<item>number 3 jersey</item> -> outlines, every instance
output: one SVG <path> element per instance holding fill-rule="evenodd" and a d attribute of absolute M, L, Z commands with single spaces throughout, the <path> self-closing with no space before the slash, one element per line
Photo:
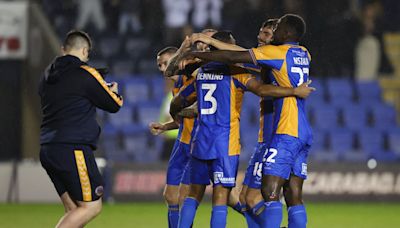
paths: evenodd
<path fill-rule="evenodd" d="M 277 46 L 267 45 L 256 48 L 250 49 L 250 53 L 253 59 L 254 64 L 261 66 L 272 68 L 272 82 L 276 85 L 283 87 L 297 87 L 308 80 L 311 57 L 307 49 L 295 43 L 285 43 L 287 44 Z M 274 100 L 274 123 L 273 132 L 276 134 L 284 134 L 299 138 L 302 142 L 312 145 L 312 131 L 306 116 L 305 103 L 304 99 L 296 97 L 285 97 Z"/>
<path fill-rule="evenodd" d="M 231 67 L 225 64 L 215 62 L 211 62 L 201 67 L 196 76 L 196 81 L 181 91 L 180 95 L 186 99 L 190 99 L 193 96 L 197 96 L 198 108 L 198 121 L 196 131 L 194 135 L 192 151 L 192 156 L 205 160 L 215 159 L 222 156 L 234 156 L 240 154 L 240 135 L 239 131 L 240 119 L 240 114 L 243 95 L 246 89 L 246 83 L 254 77 L 248 73 L 243 74 L 238 72 L 235 67 Z"/>

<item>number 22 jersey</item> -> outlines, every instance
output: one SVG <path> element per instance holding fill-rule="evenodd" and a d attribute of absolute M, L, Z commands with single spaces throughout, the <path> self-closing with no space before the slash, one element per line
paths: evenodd
<path fill-rule="evenodd" d="M 298 43 L 287 43 L 277 46 L 271 45 L 267 45 L 256 48 L 250 49 L 250 53 L 253 59 L 254 64 L 271 68 L 272 70 L 272 80 L 273 84 L 283 87 L 296 87 L 308 81 L 309 76 L 309 71 L 311 56 L 306 48 L 298 45 Z M 305 103 L 304 99 L 296 97 L 286 97 L 282 98 L 274 99 L 274 121 L 273 132 L 276 134 L 286 134 L 298 138 L 305 143 L 311 146 L 312 142 L 312 131 L 306 116 Z"/>

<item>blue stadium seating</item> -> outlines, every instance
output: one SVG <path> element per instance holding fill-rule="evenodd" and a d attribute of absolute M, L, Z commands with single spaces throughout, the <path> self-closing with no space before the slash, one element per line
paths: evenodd
<path fill-rule="evenodd" d="M 391 106 L 387 104 L 379 104 L 381 105 L 377 105 L 370 107 L 371 111 L 374 121 L 374 127 L 383 130 L 393 128 L 393 126 L 396 126 L 396 110 Z"/>
<path fill-rule="evenodd" d="M 152 103 L 146 102 L 142 102 L 137 104 L 137 117 L 138 123 L 142 125 L 143 126 L 149 126 L 147 125 L 151 122 L 157 122 L 159 121 L 160 113 L 161 103 L 156 103 L 150 102 Z"/>
<path fill-rule="evenodd" d="M 361 105 L 348 105 L 342 109 L 344 124 L 345 126 L 351 130 L 361 130 L 365 128 L 368 124 L 368 110 L 365 106 Z"/>
<path fill-rule="evenodd" d="M 352 101 L 353 101 L 353 95 L 354 97 L 353 90 L 353 86 L 350 80 L 346 78 L 347 79 L 337 79 L 331 78 L 326 81 L 327 85 L 327 90 L 331 104 L 338 105 L 347 104 Z"/>
<path fill-rule="evenodd" d="M 149 149 L 148 134 L 148 128 L 141 125 L 131 124 L 127 125 L 122 128 L 124 149 L 125 149 L 127 153 L 133 155 L 135 161 L 142 162 L 151 162 L 153 161 L 153 157 L 148 153 Z"/>
<path fill-rule="evenodd" d="M 123 94 L 126 102 L 129 103 L 135 103 L 149 100 L 149 84 L 147 79 L 143 78 L 130 78 L 123 81 Z"/>
<path fill-rule="evenodd" d="M 329 133 L 329 140 L 330 150 L 335 152 L 341 154 L 354 150 L 354 133 L 351 131 L 347 129 L 335 129 Z"/>
<path fill-rule="evenodd" d="M 394 152 L 395 154 L 400 155 L 400 128 L 398 127 L 396 128 L 391 129 L 393 130 L 388 130 L 387 134 L 388 140 L 389 150 Z"/>
<path fill-rule="evenodd" d="M 315 109 L 314 109 L 313 113 L 314 119 L 314 126 L 322 130 L 328 130 L 338 128 L 338 121 L 339 111 L 336 107 L 332 106 L 330 106 L 324 105 L 326 106 L 321 106 Z"/>
<path fill-rule="evenodd" d="M 154 75 L 150 80 L 151 96 L 153 101 L 161 102 L 163 99 L 165 95 L 165 80 L 161 74 L 156 74 L 158 75 Z"/>
<path fill-rule="evenodd" d="M 124 104 L 119 111 L 120 112 L 114 113 L 109 113 L 108 116 L 109 123 L 116 127 L 120 127 L 133 123 L 134 117 L 134 108 L 133 106 L 128 104 Z"/>
<path fill-rule="evenodd" d="M 365 104 L 369 104 L 372 102 L 381 102 L 381 89 L 379 85 L 378 81 L 367 81 L 365 82 L 358 82 L 355 84 L 356 88 L 357 95 L 359 103 Z"/>

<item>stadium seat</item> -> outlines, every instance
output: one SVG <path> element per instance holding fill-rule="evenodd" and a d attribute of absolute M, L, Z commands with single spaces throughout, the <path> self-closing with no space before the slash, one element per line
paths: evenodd
<path fill-rule="evenodd" d="M 122 126 L 133 123 L 134 115 L 134 108 L 133 106 L 128 104 L 124 104 L 121 108 L 117 113 L 109 113 L 108 116 L 109 123 L 118 128 L 118 127 L 122 127 Z"/>
<path fill-rule="evenodd" d="M 391 151 L 385 150 L 384 145 L 384 138 L 382 132 L 381 132 L 377 130 L 371 130 L 369 131 L 365 131 L 359 132 L 359 140 L 361 149 L 367 153 L 370 158 L 374 158 L 379 161 L 384 161 L 388 162 L 395 161 L 399 158 L 398 157 L 397 155 Z"/>
<path fill-rule="evenodd" d="M 126 102 L 131 103 L 135 103 L 143 101 L 148 101 L 149 99 L 149 84 L 147 79 L 140 77 L 136 78 L 131 78 L 124 80 L 123 90 L 123 94 Z"/>
<path fill-rule="evenodd" d="M 137 104 L 137 117 L 138 123 L 142 125 L 143 126 L 149 126 L 147 125 L 151 122 L 158 122 L 160 115 L 161 103 L 145 102 L 141 102 Z"/>
<path fill-rule="evenodd" d="M 260 98 L 252 93 L 250 92 L 246 92 L 243 97 L 243 108 L 242 106 L 243 111 L 249 110 L 256 111 L 258 112 L 260 107 Z"/>
<path fill-rule="evenodd" d="M 390 150 L 399 155 L 400 155 L 400 128 L 398 127 L 394 128 L 393 128 L 387 132 L 389 148 Z"/>
<path fill-rule="evenodd" d="M 342 109 L 344 123 L 345 127 L 346 127 L 352 130 L 360 130 L 365 129 L 368 123 L 368 110 L 365 106 L 361 105 L 348 105 Z"/>
<path fill-rule="evenodd" d="M 327 150 L 326 144 L 326 136 L 327 134 L 325 130 L 321 130 L 317 128 L 314 128 L 313 131 L 313 141 L 312 146 L 310 150 L 310 154 L 318 153 L 319 152 L 325 150 Z"/>
<path fill-rule="evenodd" d="M 120 149 L 119 146 L 118 141 L 119 133 L 116 127 L 115 127 L 110 124 L 105 124 L 102 128 L 102 132 L 100 136 L 100 147 L 104 149 L 107 152 L 111 152 L 111 153 Z"/>
<path fill-rule="evenodd" d="M 358 132 L 359 145 L 362 150 L 366 152 L 372 152 L 381 151 L 383 150 L 383 146 L 384 140 L 382 132 L 378 130 L 372 129 L 370 130 L 365 130 Z"/>
<path fill-rule="evenodd" d="M 321 106 L 316 108 L 313 112 L 314 120 L 314 127 L 318 128 L 322 130 L 329 130 L 333 129 L 338 128 L 339 111 L 336 107 L 330 106 L 324 105 L 326 106 Z"/>
<path fill-rule="evenodd" d="M 242 145 L 240 160 L 247 163 L 249 160 L 254 151 L 255 147 L 258 142 L 258 127 L 248 127 L 244 128 L 241 129 L 241 147 Z"/>
<path fill-rule="evenodd" d="M 158 101 L 162 101 L 165 95 L 165 80 L 161 74 L 158 74 L 156 75 L 150 79 L 150 89 L 152 100 Z"/>
<path fill-rule="evenodd" d="M 340 107 L 344 104 L 348 104 L 348 103 L 353 101 L 353 86 L 350 80 L 348 79 L 341 79 L 331 78 L 326 81 L 327 85 L 327 90 L 330 102 L 330 103 Z"/>
<path fill-rule="evenodd" d="M 394 107 L 390 105 L 386 104 L 382 104 L 380 105 L 372 106 L 370 107 L 374 122 L 374 126 L 375 128 L 383 130 L 391 128 L 396 125 L 396 111 Z"/>
<path fill-rule="evenodd" d="M 341 155 L 350 151 L 354 150 L 353 146 L 354 142 L 354 133 L 351 131 L 347 129 L 335 129 L 328 134 L 329 136 L 329 140 L 330 150 L 337 153 Z"/>
<path fill-rule="evenodd" d="M 312 83 L 313 84 L 309 85 L 317 89 L 306 99 L 306 107 L 313 110 L 318 107 L 325 104 L 327 102 L 325 98 L 325 88 L 323 85 L 321 80 L 316 79 L 312 79 Z"/>
<path fill-rule="evenodd" d="M 127 153 L 133 156 L 135 161 L 142 162 L 146 162 L 152 159 L 148 156 L 149 145 L 148 147 L 148 131 L 147 127 L 135 124 L 129 124 L 131 125 L 127 125 L 122 128 L 124 149 L 125 149 Z"/>
<path fill-rule="evenodd" d="M 355 83 L 356 87 L 357 96 L 359 103 L 363 104 L 367 104 L 373 102 L 380 102 L 381 100 L 381 92 L 382 92 L 380 87 L 378 81 L 366 81 L 364 82 L 359 82 Z"/>

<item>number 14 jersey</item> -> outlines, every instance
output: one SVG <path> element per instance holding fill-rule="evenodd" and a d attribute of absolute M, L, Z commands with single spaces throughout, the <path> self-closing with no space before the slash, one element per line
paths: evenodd
<path fill-rule="evenodd" d="M 204 160 L 215 159 L 222 156 L 234 156 L 240 154 L 240 114 L 242 103 L 242 98 L 249 80 L 255 77 L 238 69 L 218 62 L 210 62 L 200 68 L 193 83 L 181 91 L 180 95 L 186 99 L 195 95 L 197 96 L 198 108 L 198 123 L 193 141 L 192 156 Z"/>
<path fill-rule="evenodd" d="M 305 47 L 299 46 L 298 43 L 287 43 L 279 46 L 267 45 L 256 48 L 250 49 L 250 55 L 252 56 L 254 64 L 269 67 L 272 69 L 272 80 L 273 84 L 283 87 L 296 87 L 308 81 L 311 57 L 308 51 Z M 308 145 L 312 145 L 312 131 L 306 116 L 305 104 L 305 100 L 297 97 L 285 97 L 274 100 L 274 125 L 273 130 L 274 134 L 286 134 L 298 138 Z"/>

